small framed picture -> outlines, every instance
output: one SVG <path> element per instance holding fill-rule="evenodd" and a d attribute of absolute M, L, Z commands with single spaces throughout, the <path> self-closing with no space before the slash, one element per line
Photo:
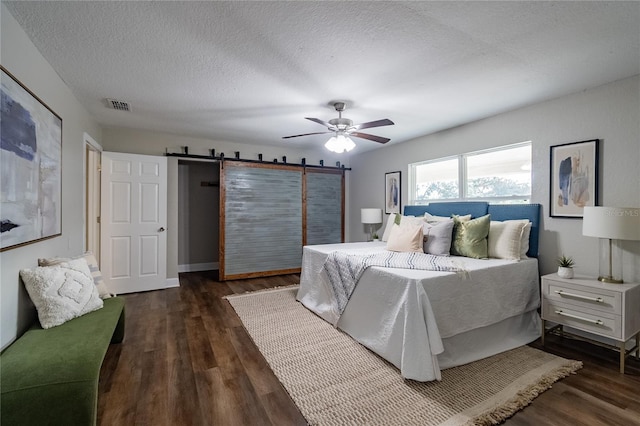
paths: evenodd
<path fill-rule="evenodd" d="M 584 206 L 597 206 L 598 198 L 598 167 L 599 139 L 590 140 L 551 146 L 550 151 L 550 217 L 582 218 Z"/>
<path fill-rule="evenodd" d="M 394 172 L 389 172 L 385 174 L 385 214 L 400 213 L 401 197 L 401 171 L 396 171 Z"/>

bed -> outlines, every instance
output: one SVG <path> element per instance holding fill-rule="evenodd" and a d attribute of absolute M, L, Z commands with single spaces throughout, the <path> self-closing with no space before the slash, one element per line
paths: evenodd
<path fill-rule="evenodd" d="M 531 226 L 527 259 L 518 260 L 458 258 L 468 273 L 467 277 L 451 272 L 441 272 L 371 266 L 364 271 L 341 315 L 336 314 L 332 294 L 322 267 L 331 252 L 342 251 L 352 254 L 366 254 L 385 250 L 386 242 L 374 242 L 304 246 L 300 288 L 296 297 L 303 305 L 397 367 L 404 378 L 420 381 L 441 380 L 441 370 L 481 359 L 531 342 L 540 336 L 540 318 L 537 311 L 540 302 L 537 254 L 540 205 L 494 205 L 458 202 L 405 207 L 404 215 L 423 216 L 425 212 L 441 216 L 472 214 L 474 218 L 490 213 L 493 220 L 529 219 Z"/>

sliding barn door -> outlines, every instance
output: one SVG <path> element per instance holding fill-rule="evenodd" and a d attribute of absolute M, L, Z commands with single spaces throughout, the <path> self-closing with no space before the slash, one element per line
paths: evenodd
<path fill-rule="evenodd" d="M 344 241 L 344 171 L 313 169 L 306 169 L 305 174 L 305 193 L 306 231 L 304 245 L 310 245 L 340 243 Z"/>
<path fill-rule="evenodd" d="M 221 165 L 220 269 L 220 279 L 225 280 L 300 272 L 301 265 L 303 234 L 302 196 L 303 192 L 303 169 L 299 167 L 271 164 L 234 162 L 226 160 Z"/>

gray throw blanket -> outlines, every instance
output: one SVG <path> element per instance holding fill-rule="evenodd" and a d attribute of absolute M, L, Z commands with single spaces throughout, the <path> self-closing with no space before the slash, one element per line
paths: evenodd
<path fill-rule="evenodd" d="M 357 254 L 348 254 L 344 252 L 334 251 L 329 254 L 323 265 L 323 270 L 326 274 L 333 293 L 339 316 L 342 314 L 357 283 L 366 268 L 373 266 L 395 268 L 424 270 L 465 274 L 465 269 L 453 265 L 452 258 L 421 253 L 411 253 L 384 251 L 384 252 L 363 255 Z"/>

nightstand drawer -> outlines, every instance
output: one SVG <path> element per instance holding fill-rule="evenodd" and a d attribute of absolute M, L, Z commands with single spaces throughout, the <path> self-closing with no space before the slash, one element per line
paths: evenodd
<path fill-rule="evenodd" d="M 610 291 L 603 289 L 591 288 L 583 286 L 550 280 L 545 280 L 543 288 L 543 297 L 552 302 L 559 302 L 566 303 L 591 310 L 596 310 L 621 316 L 622 312 L 621 293 Z"/>
<path fill-rule="evenodd" d="M 622 336 L 621 323 L 621 317 L 616 315 L 603 312 L 585 311 L 570 305 L 563 303 L 549 302 L 543 305 L 542 319 L 566 325 L 573 328 L 620 340 Z"/>

